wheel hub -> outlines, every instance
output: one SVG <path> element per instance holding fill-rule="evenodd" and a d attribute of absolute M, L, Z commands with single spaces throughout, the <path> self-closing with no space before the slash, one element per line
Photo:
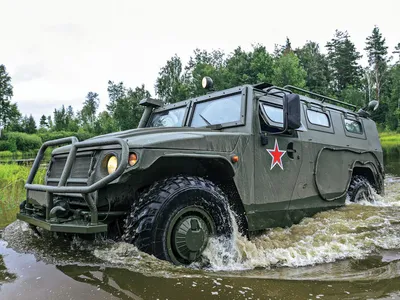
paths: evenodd
<path fill-rule="evenodd" d="M 209 231 L 206 223 L 201 217 L 192 215 L 184 218 L 179 221 L 175 226 L 172 241 L 173 246 L 180 256 L 190 261 L 196 260 L 201 254 L 205 247 L 206 247 L 209 235 Z"/>

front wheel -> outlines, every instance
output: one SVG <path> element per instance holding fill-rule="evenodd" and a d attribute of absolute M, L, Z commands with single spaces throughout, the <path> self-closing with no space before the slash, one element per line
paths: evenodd
<path fill-rule="evenodd" d="M 127 218 L 125 224 L 124 240 L 137 246 L 139 250 L 152 254 L 158 258 L 178 264 L 189 264 L 199 259 L 207 245 L 209 238 L 215 236 L 228 235 L 232 233 L 231 220 L 228 207 L 228 200 L 224 193 L 211 181 L 199 177 L 177 176 L 156 183 L 133 205 L 131 213 Z"/>

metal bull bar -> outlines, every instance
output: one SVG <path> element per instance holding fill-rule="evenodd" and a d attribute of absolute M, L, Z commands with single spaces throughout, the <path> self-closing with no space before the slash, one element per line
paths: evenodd
<path fill-rule="evenodd" d="M 42 145 L 36 157 L 24 188 L 28 190 L 46 192 L 46 200 L 47 204 L 46 213 L 46 220 L 49 220 L 50 211 L 53 207 L 53 193 L 72 193 L 81 194 L 89 207 L 91 214 L 91 221 L 90 225 L 97 225 L 98 221 L 98 214 L 96 204 L 90 194 L 91 193 L 105 186 L 120 176 L 126 168 L 128 163 L 129 149 L 128 144 L 123 140 L 119 138 L 113 138 L 90 140 L 79 142 L 76 137 L 69 137 L 46 142 Z M 77 151 L 79 148 L 99 146 L 110 145 L 114 144 L 119 144 L 121 147 L 121 158 L 116 171 L 89 186 L 65 186 L 70 175 Z M 58 186 L 41 185 L 32 183 L 39 168 L 42 159 L 46 150 L 50 146 L 55 146 L 67 143 L 71 143 L 71 148 L 64 167 Z"/>

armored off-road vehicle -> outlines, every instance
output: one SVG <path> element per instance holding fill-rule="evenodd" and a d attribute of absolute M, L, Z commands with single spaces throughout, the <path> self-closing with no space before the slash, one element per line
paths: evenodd
<path fill-rule="evenodd" d="M 27 198 L 22 203 L 18 218 L 30 224 L 32 228 L 40 227 L 48 231 L 79 234 L 114 233 L 146 252 L 177 264 L 188 264 L 199 259 L 211 236 L 229 236 L 232 232 L 231 215 L 235 215 L 242 232 L 249 235 L 271 227 L 288 226 L 317 212 L 342 206 L 347 202 L 371 197 L 372 189 L 379 193 L 384 193 L 383 155 L 375 123 L 370 119 L 368 110 L 376 108 L 376 100 L 359 110 L 353 105 L 292 86 L 278 87 L 266 84 L 240 86 L 220 91 L 209 92 L 202 96 L 169 105 L 155 99 L 145 99 L 140 102 L 145 108 L 137 129 L 104 135 L 80 142 L 74 137 L 45 142 L 36 158 L 26 184 Z M 53 149 L 44 184 L 38 185 L 33 182 L 46 148 L 67 144 L 71 144 Z M 204 78 L 205 87 L 210 84 L 210 78 Z"/>

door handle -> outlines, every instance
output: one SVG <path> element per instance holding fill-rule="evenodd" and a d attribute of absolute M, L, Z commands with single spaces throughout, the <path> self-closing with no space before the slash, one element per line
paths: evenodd
<path fill-rule="evenodd" d="M 295 149 L 294 148 L 293 142 L 290 142 L 287 146 L 287 151 L 286 149 L 287 154 L 290 159 L 294 159 L 294 154 L 297 153 L 297 150 Z"/>

